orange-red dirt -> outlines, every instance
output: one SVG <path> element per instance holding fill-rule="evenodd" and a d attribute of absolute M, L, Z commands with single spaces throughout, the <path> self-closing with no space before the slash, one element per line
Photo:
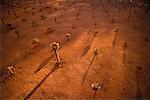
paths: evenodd
<path fill-rule="evenodd" d="M 38 0 L 34 4 L 30 1 L 23 1 L 20 8 L 15 7 L 12 9 L 6 9 L 2 10 L 2 13 L 5 18 L 4 20 L 6 24 L 10 23 L 17 28 L 9 30 L 1 22 L 1 46 L 0 53 L 1 60 L 0 64 L 2 73 L 0 79 L 1 83 L 1 91 L 0 95 L 2 100 L 6 100 L 11 99 L 15 100 L 28 99 L 40 99 L 77 100 L 88 100 L 95 99 L 99 100 L 103 99 L 105 100 L 109 99 L 122 100 L 129 100 L 142 99 L 146 100 L 150 99 L 150 47 L 150 15 L 145 13 L 143 9 L 138 9 L 137 7 L 133 7 L 130 18 L 128 20 L 129 10 L 129 6 L 122 6 L 119 13 L 120 4 L 116 2 L 112 3 L 108 1 L 102 2 L 102 0 L 95 0 L 92 7 L 92 0 L 61 0 L 62 5 L 60 7 L 60 2 L 56 0 L 44 0 L 41 5 Z M 54 52 L 49 44 L 55 41 L 61 44 L 58 53 L 61 59 L 61 66 L 56 65 L 56 58 Z M 7 79 L 5 74 L 3 74 L 6 65 L 13 65 L 15 74 Z M 92 90 L 91 83 L 98 82 L 102 85 L 101 89 L 96 91 Z M 32 42 L 33 38 L 38 38 L 40 41 L 40 47 L 34 48 Z M 118 27 L 119 31 L 115 40 L 115 28 Z M 20 32 L 23 36 L 18 37 L 15 33 L 16 30 Z M 66 34 L 70 32 L 70 40 L 67 41 Z M 96 49 L 98 50 L 98 55 L 93 55 Z M 16 11 L 17 19 L 13 13 L 14 8 Z M 127 48 L 123 48 L 125 41 L 127 44 Z M 51 32 L 48 31 L 48 28 L 55 29 Z M 9 15 L 6 10 L 11 10 Z M 137 70 L 137 67 L 141 67 L 141 70 Z M 94 16 L 92 11 L 94 5 Z M 23 10 L 27 6 L 26 12 Z M 42 14 L 46 18 L 41 18 Z M 78 19 L 76 17 L 79 11 Z M 26 21 L 22 21 L 24 17 Z M 94 31 L 98 31 L 97 35 Z M 32 14 L 34 12 L 34 17 Z"/>

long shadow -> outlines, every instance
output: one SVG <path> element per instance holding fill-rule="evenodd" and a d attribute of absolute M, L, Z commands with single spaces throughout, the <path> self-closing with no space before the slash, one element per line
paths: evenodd
<path fill-rule="evenodd" d="M 82 57 L 83 57 L 87 54 L 91 47 L 89 43 L 83 50 L 81 56 Z"/>
<path fill-rule="evenodd" d="M 145 54 L 141 52 L 136 52 L 138 51 L 131 49 L 133 48 L 128 47 L 126 48 L 124 48 L 123 58 L 122 59 L 122 63 L 125 64 L 127 60 L 127 55 L 126 57 L 127 49 L 132 51 L 138 54 L 140 54 L 146 56 L 148 55 L 145 55 Z"/>
<path fill-rule="evenodd" d="M 88 68 L 85 73 L 82 80 L 82 84 L 84 84 L 85 80 L 89 70 L 90 69 L 95 57 L 96 57 L 97 53 L 96 55 L 95 53 L 90 63 Z"/>
<path fill-rule="evenodd" d="M 58 66 L 60 65 L 56 63 L 51 71 L 39 82 L 40 83 L 36 85 L 33 89 L 28 95 L 24 97 L 24 100 L 26 100 L 30 98 L 33 94 L 42 84 L 49 76 L 50 75 L 54 72 L 58 70 L 60 67 Z"/>
<path fill-rule="evenodd" d="M 87 54 L 91 47 L 91 44 L 95 37 L 97 33 L 95 33 L 93 37 L 86 47 L 84 48 L 82 52 L 81 57 L 83 57 Z"/>
<path fill-rule="evenodd" d="M 114 49 L 116 45 L 116 43 L 118 32 L 116 32 L 114 39 L 112 42 L 112 45 Z"/>
<path fill-rule="evenodd" d="M 36 73 L 40 71 L 49 61 L 51 59 L 52 55 L 50 56 L 43 61 L 42 62 L 38 67 L 34 73 Z"/>
<path fill-rule="evenodd" d="M 22 53 L 24 54 L 22 55 L 21 55 L 15 59 L 14 59 L 7 64 L 6 64 L 3 66 L 1 67 L 4 68 L 8 65 L 13 65 L 14 66 L 18 63 L 24 60 L 34 54 L 40 51 L 41 50 L 43 49 L 39 47 L 40 48 L 34 48 L 36 49 L 31 48 L 28 53 L 27 52 L 26 54 L 24 49 Z"/>
<path fill-rule="evenodd" d="M 96 99 L 97 90 L 94 91 L 93 100 L 97 100 Z"/>
<path fill-rule="evenodd" d="M 136 96 L 136 100 L 143 100 L 143 95 L 141 89 L 140 91 L 139 82 L 139 70 L 142 70 L 138 68 L 140 67 L 137 67 L 137 72 L 136 70 L 137 76 L 137 89 Z"/>
<path fill-rule="evenodd" d="M 124 49 L 123 54 L 122 63 L 125 64 L 127 60 L 126 53 L 126 49 Z"/>
<path fill-rule="evenodd" d="M 41 62 L 37 69 L 36 69 L 34 73 L 36 73 L 40 71 L 49 61 L 54 55 L 54 53 L 51 54 L 51 55 Z M 62 46 L 57 50 L 59 50 L 64 46 Z"/>
<path fill-rule="evenodd" d="M 110 75 L 107 75 L 106 73 L 106 78 L 101 82 L 101 86 L 100 90 L 104 85 L 104 83 L 105 85 L 107 81 L 108 83 Z M 95 90 L 94 89 L 93 100 L 96 100 L 97 92 L 99 90 Z"/>
<path fill-rule="evenodd" d="M 7 73 L 3 73 L 1 77 L 2 78 L 3 78 L 1 82 L 0 83 L 4 83 L 10 79 L 10 78 L 14 76 L 12 75 L 8 75 Z"/>
<path fill-rule="evenodd" d="M 146 56 L 147 56 L 145 53 L 141 52 L 139 52 L 129 47 L 128 48 L 128 49 L 138 54 L 140 54 Z"/>
<path fill-rule="evenodd" d="M 116 44 L 116 40 L 115 38 L 112 42 L 112 47 L 115 48 Z"/>

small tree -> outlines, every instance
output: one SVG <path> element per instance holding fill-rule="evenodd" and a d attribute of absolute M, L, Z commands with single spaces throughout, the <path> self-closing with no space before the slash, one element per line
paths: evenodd
<path fill-rule="evenodd" d="M 45 17 L 47 16 L 41 15 L 41 19 L 43 19 L 43 20 L 47 18 Z"/>
<path fill-rule="evenodd" d="M 15 29 L 17 27 L 12 25 L 12 24 L 6 24 L 8 29 Z"/>
<path fill-rule="evenodd" d="M 24 12 L 26 12 L 26 9 L 28 8 L 24 8 Z"/>
<path fill-rule="evenodd" d="M 54 51 L 57 59 L 57 63 L 60 64 L 60 58 L 58 52 L 58 50 L 60 47 L 59 43 L 55 42 L 52 42 L 50 45 Z"/>
<path fill-rule="evenodd" d="M 42 9 L 40 9 L 39 12 L 42 12 Z"/>
<path fill-rule="evenodd" d="M 47 27 L 47 32 L 45 33 L 51 33 L 55 31 L 56 30 L 50 27 L 48 29 Z"/>
<path fill-rule="evenodd" d="M 24 18 L 22 18 L 22 21 L 24 22 L 28 21 Z"/>
<path fill-rule="evenodd" d="M 66 36 L 66 38 L 69 42 L 70 38 L 70 33 L 67 33 Z"/>
<path fill-rule="evenodd" d="M 37 38 L 36 38 L 32 40 L 33 47 L 35 48 L 40 46 L 40 40 Z"/>
<path fill-rule="evenodd" d="M 102 88 L 102 85 L 101 85 L 97 82 L 91 84 L 92 89 L 94 92 L 93 100 L 95 100 L 97 91 L 98 90 Z"/>
<path fill-rule="evenodd" d="M 15 33 L 17 37 L 21 37 L 23 35 L 19 32 L 21 31 L 17 29 L 13 32 Z"/>
<path fill-rule="evenodd" d="M 32 23 L 32 27 L 34 27 L 38 26 L 38 25 L 34 20 Z"/>
<path fill-rule="evenodd" d="M 35 14 L 33 11 L 32 13 L 33 17 Z"/>
<path fill-rule="evenodd" d="M 7 65 L 5 70 L 7 74 L 13 75 L 14 73 L 14 67 L 11 65 Z"/>
<path fill-rule="evenodd" d="M 102 87 L 98 82 L 93 83 L 91 85 L 92 89 L 96 91 Z"/>
<path fill-rule="evenodd" d="M 15 9 L 13 12 L 15 17 L 17 18 L 17 15 Z"/>
<path fill-rule="evenodd" d="M 3 18 L 1 18 L 1 23 L 4 24 L 5 24 L 5 22 Z"/>

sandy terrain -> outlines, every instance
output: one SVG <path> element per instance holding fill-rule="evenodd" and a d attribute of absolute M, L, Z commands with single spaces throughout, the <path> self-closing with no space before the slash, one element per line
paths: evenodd
<path fill-rule="evenodd" d="M 0 62 L 1 70 L 1 100 L 10 99 L 44 99 L 54 99 L 63 100 L 67 99 L 72 100 L 104 99 L 105 100 L 109 99 L 122 100 L 129 100 L 140 99 L 146 100 L 150 99 L 150 66 L 150 40 L 150 15 L 143 10 L 133 6 L 131 12 L 128 6 L 115 2 L 96 0 L 75 0 L 70 1 L 64 0 L 60 1 L 52 0 L 46 0 L 41 3 L 35 0 L 35 2 L 31 1 L 24 1 L 19 8 L 15 6 L 13 9 L 8 8 L 6 9 L 2 9 L 5 24 L 1 22 L 1 47 L 0 51 L 1 63 Z M 54 52 L 49 44 L 55 41 L 61 44 L 58 52 L 61 59 L 61 66 L 56 65 L 56 58 Z M 4 72 L 6 65 L 13 65 L 15 74 L 9 77 Z M 33 48 L 32 39 L 36 38 L 40 39 L 41 47 Z M 92 90 L 91 84 L 95 82 L 99 82 L 102 88 L 96 91 Z M 16 27 L 13 29 L 7 29 L 6 24 L 11 24 Z M 70 40 L 67 40 L 65 36 L 66 33 L 70 33 Z M 48 28 L 54 29 L 54 32 L 47 32 Z M 19 37 L 14 33 L 17 31 L 22 35 Z M 115 32 L 116 27 L 118 27 L 120 31 Z M 127 43 L 127 47 L 124 49 L 124 43 Z M 95 50 L 97 49 L 98 53 L 99 54 L 95 55 Z M 16 16 L 12 13 L 15 9 Z M 130 13 L 130 17 L 128 18 L 129 13 Z M 56 16 L 56 22 L 54 21 Z"/>

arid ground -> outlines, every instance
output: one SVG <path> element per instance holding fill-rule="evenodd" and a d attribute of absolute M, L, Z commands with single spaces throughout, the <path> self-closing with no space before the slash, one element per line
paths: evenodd
<path fill-rule="evenodd" d="M 150 13 L 144 9 L 144 7 L 139 8 L 138 6 L 128 3 L 121 3 L 114 0 L 40 0 L 25 0 L 21 2 L 20 6 L 16 5 L 12 7 L 8 7 L 5 5 L 1 6 L 1 31 L 0 35 L 1 41 L 0 56 L 1 60 L 0 64 L 1 68 L 1 75 L 0 80 L 1 88 L 0 95 L 2 100 L 42 99 L 44 100 L 48 99 L 61 100 L 91 100 L 95 99 L 100 100 L 149 100 L 150 98 Z M 60 67 L 56 63 L 56 57 L 54 52 L 50 45 L 54 40 L 60 44 L 58 51 L 61 60 Z M 5 72 L 6 65 L 14 65 L 14 74 L 10 76 Z M 98 82 L 102 87 L 96 91 L 92 90 L 91 83 Z M 32 43 L 32 39 L 36 38 L 40 40 L 40 46 L 35 48 Z M 70 35 L 70 40 L 67 40 L 66 35 L 68 32 Z M 116 32 L 116 27 L 118 27 L 118 32 Z M 20 37 L 16 35 L 20 33 Z M 97 49 L 97 54 L 94 53 Z"/>

